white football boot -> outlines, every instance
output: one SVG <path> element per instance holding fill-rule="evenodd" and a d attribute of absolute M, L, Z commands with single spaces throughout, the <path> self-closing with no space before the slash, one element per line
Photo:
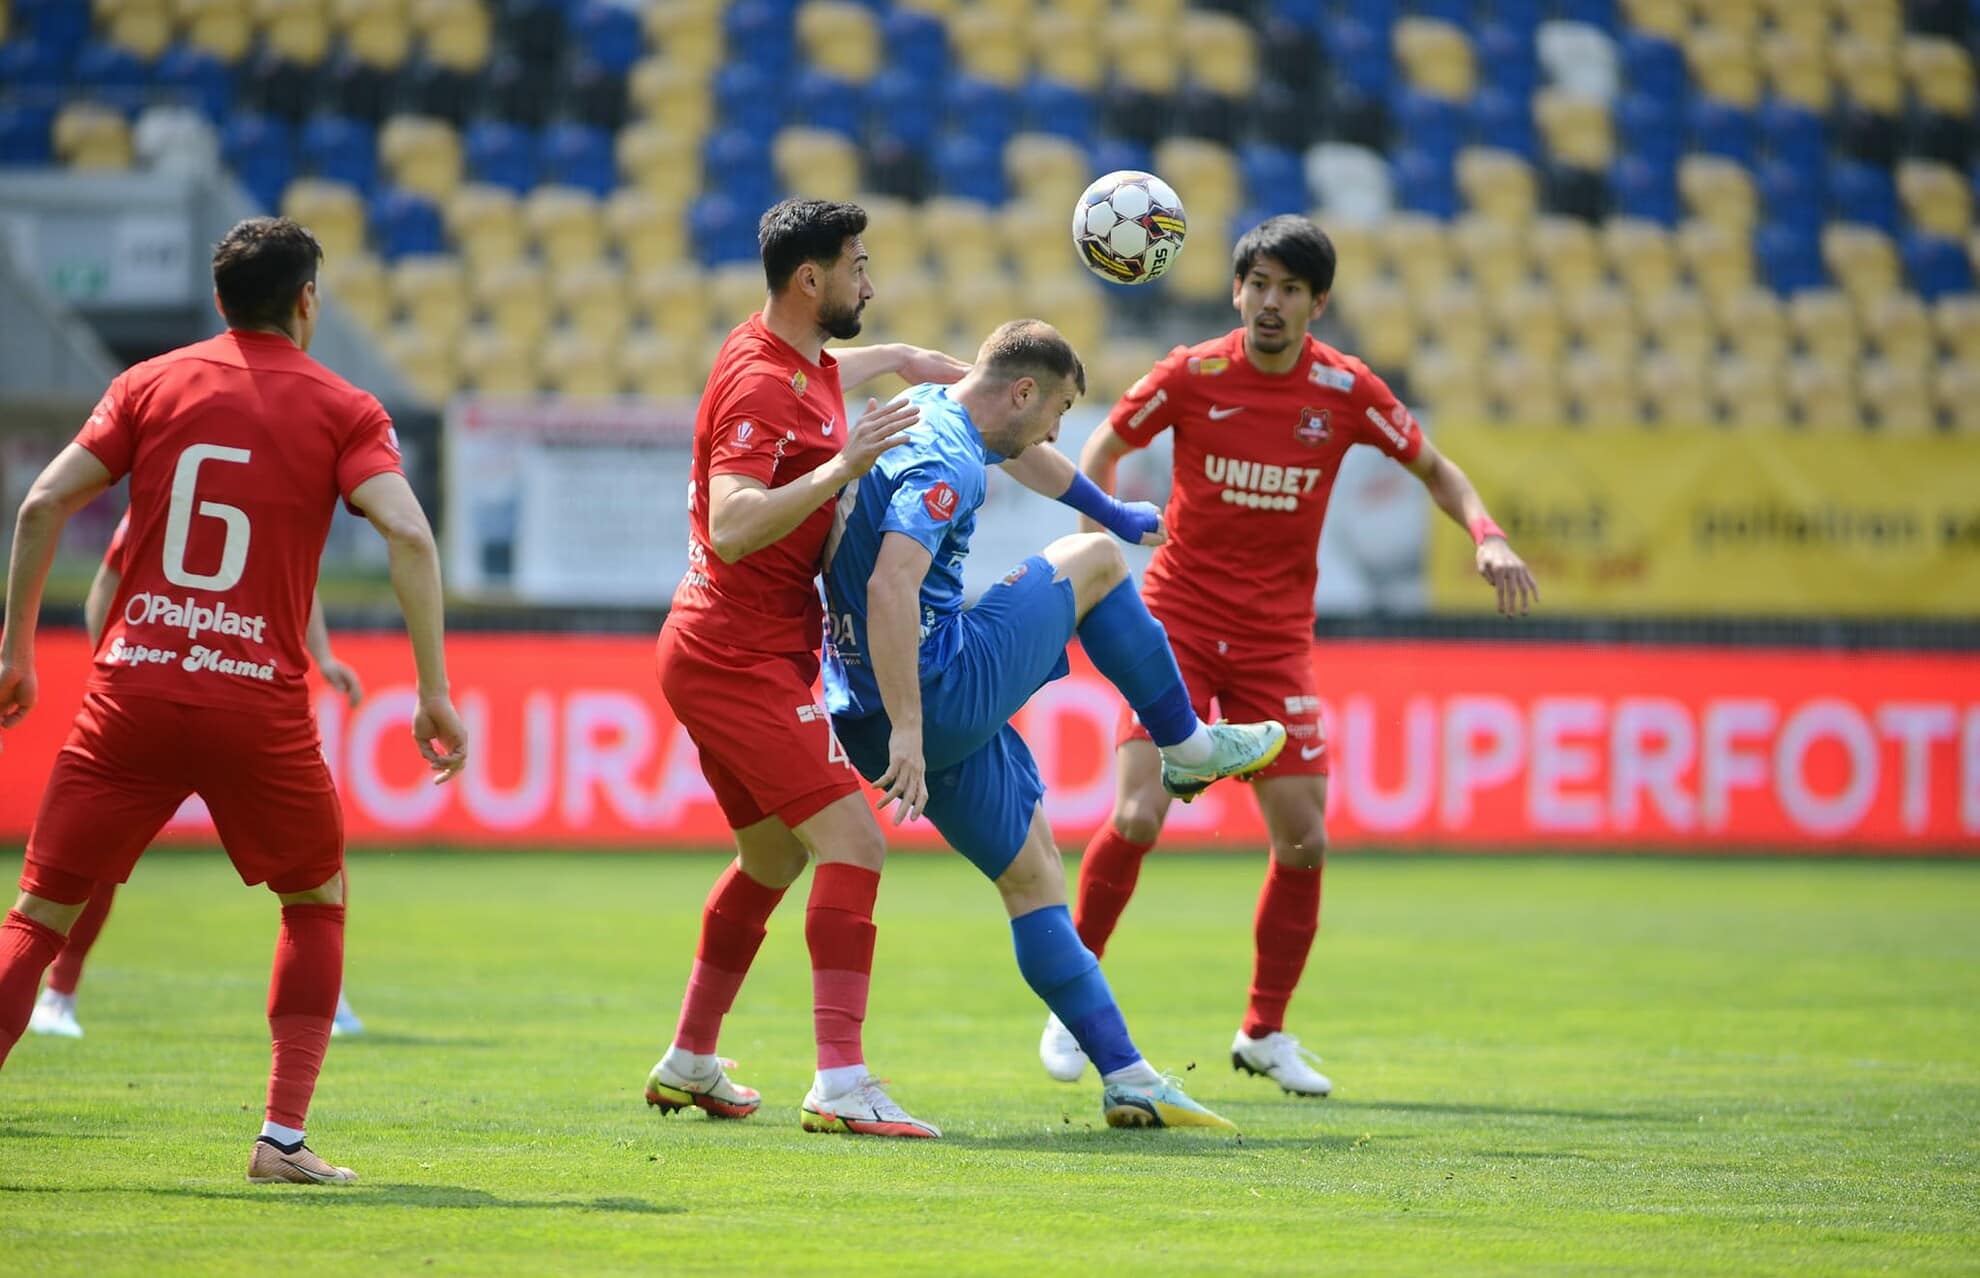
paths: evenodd
<path fill-rule="evenodd" d="M 75 1013 L 74 995 L 62 995 L 51 989 L 43 989 L 31 1013 L 29 1028 L 34 1034 L 78 1039 L 85 1035 Z"/>
<path fill-rule="evenodd" d="M 340 991 L 332 1022 L 332 1037 L 358 1036 L 364 1033 L 364 1025 L 345 997 Z"/>
<path fill-rule="evenodd" d="M 1075 1082 L 1082 1076 L 1090 1061 L 1077 1040 L 1055 1014 L 1050 1014 L 1040 1040 L 1039 1051 L 1041 1062 L 1049 1076 L 1060 1082 Z"/>
<path fill-rule="evenodd" d="M 801 1105 L 800 1119 L 802 1130 L 809 1132 L 829 1132 L 917 1139 L 939 1138 L 941 1133 L 935 1125 L 911 1116 L 883 1090 L 880 1080 L 869 1077 L 851 1091 L 828 1100 L 819 1095 L 816 1084 L 809 1090 Z"/>
<path fill-rule="evenodd" d="M 1321 1062 L 1319 1057 L 1301 1046 L 1299 1039 L 1280 1030 L 1258 1039 L 1251 1039 L 1240 1029 L 1235 1038 L 1231 1054 L 1233 1068 L 1254 1075 L 1267 1077 L 1278 1083 L 1287 1094 L 1323 1098 L 1332 1094 L 1332 1081 L 1314 1068 Z"/>

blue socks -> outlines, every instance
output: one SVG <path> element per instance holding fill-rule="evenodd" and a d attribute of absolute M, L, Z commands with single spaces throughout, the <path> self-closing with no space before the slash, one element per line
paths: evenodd
<path fill-rule="evenodd" d="M 1126 580 L 1103 597 L 1078 624 L 1077 633 L 1093 665 L 1120 691 L 1158 747 L 1174 746 L 1189 739 L 1200 725 L 1162 625 L 1148 611 L 1132 579 Z"/>
<path fill-rule="evenodd" d="M 1073 1035 L 1102 1076 L 1135 1064 L 1142 1058 L 1129 1037 L 1123 1017 L 1100 970 L 1098 960 L 1079 938 L 1066 905 L 1042 907 L 1010 921 L 1018 965 L 1025 980 Z"/>

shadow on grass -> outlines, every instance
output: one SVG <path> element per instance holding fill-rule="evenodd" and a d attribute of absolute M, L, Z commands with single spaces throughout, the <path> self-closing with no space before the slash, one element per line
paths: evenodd
<path fill-rule="evenodd" d="M 1355 1111 L 1370 1114 L 1388 1112 L 1487 1118 L 1527 1118 L 1589 1122 L 1668 1123 L 1687 1121 L 1677 1113 L 1559 1109 L 1460 1103 L 1353 1100 L 1333 1099 L 1326 1102 L 1330 1111 Z"/>
<path fill-rule="evenodd" d="M 1266 1151 L 1337 1151 L 1351 1148 L 1355 1138 L 1351 1134 L 1289 1137 L 1239 1136 L 1221 1132 L 1094 1128 L 1068 1126 L 1032 1136 L 1012 1133 L 980 1136 L 948 1131 L 940 1143 L 974 1149 L 1085 1156 L 1179 1158 L 1225 1158 Z"/>
<path fill-rule="evenodd" d="M 503 1046 L 503 1040 L 486 1037 L 430 1035 L 368 1029 L 363 1034 L 338 1037 L 336 1043 L 337 1051 L 362 1050 L 369 1045 L 385 1047 L 421 1047 L 489 1049 Z"/>
<path fill-rule="evenodd" d="M 355 1186 L 322 1187 L 277 1185 L 222 1188 L 197 1185 L 165 1186 L 97 1186 L 52 1188 L 45 1186 L 0 1184 L 0 1193 L 137 1194 L 166 1198 L 248 1202 L 319 1209 L 341 1207 L 410 1207 L 464 1210 L 543 1210 L 658 1215 L 686 1214 L 687 1208 L 618 1195 L 588 1199 L 507 1199 L 483 1189 L 452 1185 L 363 1183 Z"/>

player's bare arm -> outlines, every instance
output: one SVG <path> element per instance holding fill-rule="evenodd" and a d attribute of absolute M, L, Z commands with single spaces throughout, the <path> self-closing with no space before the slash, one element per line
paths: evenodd
<path fill-rule="evenodd" d="M 387 543 L 391 580 L 403 612 L 414 653 L 418 686 L 413 731 L 418 748 L 436 774 L 436 784 L 453 778 L 465 764 L 467 749 L 466 731 L 451 701 L 445 664 L 443 598 L 437 548 L 427 518 L 404 475 L 395 471 L 378 474 L 358 485 L 351 495 L 351 503 L 363 512 Z"/>
<path fill-rule="evenodd" d="M 918 411 L 912 404 L 897 402 L 883 406 L 869 398 L 865 412 L 849 430 L 843 451 L 835 458 L 790 484 L 771 489 L 755 479 L 735 474 L 715 474 L 709 478 L 709 535 L 713 551 L 725 563 L 733 563 L 786 537 L 848 482 L 865 475 L 884 452 L 905 442 L 901 435 L 918 420 Z"/>
<path fill-rule="evenodd" d="M 71 442 L 38 476 L 19 509 L 10 559 L 4 623 L 0 623 L 0 727 L 13 727 L 33 708 L 38 690 L 34 667 L 34 639 L 44 587 L 62 529 L 73 514 L 106 489 L 114 479 L 109 470 L 88 450 Z"/>
<path fill-rule="evenodd" d="M 112 603 L 122 580 L 122 573 L 106 559 L 99 564 L 85 599 L 83 608 L 85 630 L 92 648 L 98 643 L 105 628 Z"/>
<path fill-rule="evenodd" d="M 1082 475 L 1071 459 L 1050 444 L 1032 445 L 1022 453 L 1001 463 L 999 467 L 1022 485 L 1044 496 L 1080 508 L 1081 503 L 1074 491 Z M 1169 539 L 1161 511 L 1150 502 L 1116 503 L 1106 491 L 1089 479 L 1093 491 L 1084 495 L 1090 500 L 1096 495 L 1110 504 L 1110 521 L 1096 521 L 1092 516 L 1082 513 L 1081 531 L 1110 531 L 1122 539 L 1147 547 L 1159 546 Z"/>
<path fill-rule="evenodd" d="M 1089 436 L 1082 450 L 1079 465 L 1080 471 L 1104 492 L 1111 494 L 1115 491 L 1118 463 L 1133 449 L 1114 429 L 1110 421 L 1102 421 Z M 1094 520 L 1082 518 L 1080 530 L 1090 532 L 1102 530 Z"/>
<path fill-rule="evenodd" d="M 928 796 L 922 741 L 922 711 L 919 666 L 920 644 L 920 591 L 933 558 L 928 549 L 909 536 L 889 531 L 883 538 L 868 585 L 868 638 L 875 677 L 891 727 L 888 768 L 877 783 L 882 792 L 880 807 L 897 802 L 896 825 L 912 819 L 925 808 Z"/>
<path fill-rule="evenodd" d="M 328 684 L 345 698 L 350 707 L 355 708 L 363 700 L 363 688 L 360 678 L 352 668 L 338 659 L 333 653 L 320 594 L 314 594 L 304 636 L 307 651 Z"/>
<path fill-rule="evenodd" d="M 1496 589 L 1498 610 L 1505 616 L 1526 615 L 1540 594 L 1530 570 L 1494 522 L 1470 480 L 1459 467 L 1425 440 L 1418 455 L 1407 465 L 1422 482 L 1439 508 L 1472 536 L 1477 545 L 1475 560 L 1477 572 Z"/>
<path fill-rule="evenodd" d="M 951 384 L 959 380 L 968 370 L 968 364 L 943 352 L 916 347 L 905 343 L 888 343 L 862 347 L 840 349 L 832 352 L 838 363 L 842 389 L 850 392 L 852 388 L 877 376 L 896 374 L 911 384 L 931 383 Z"/>

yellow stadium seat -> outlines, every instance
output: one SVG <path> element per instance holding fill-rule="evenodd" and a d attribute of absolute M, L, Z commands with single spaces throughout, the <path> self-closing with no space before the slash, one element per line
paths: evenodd
<path fill-rule="evenodd" d="M 1486 366 L 1486 386 L 1496 419 L 1514 426 L 1556 426 L 1568 420 L 1567 403 L 1560 380 L 1558 364 L 1510 351 L 1489 361 Z"/>
<path fill-rule="evenodd" d="M 1011 138 L 1004 148 L 1003 159 L 1005 170 L 1020 199 L 1060 208 L 1067 219 L 1076 200 L 1092 178 L 1084 148 L 1068 139 L 1055 135 L 1035 133 L 1020 133 Z"/>
<path fill-rule="evenodd" d="M 616 348 L 619 379 L 634 393 L 650 400 L 683 400 L 697 395 L 702 388 L 706 370 L 698 367 L 700 349 L 698 343 L 684 343 L 655 332 L 640 330 Z"/>
<path fill-rule="evenodd" d="M 953 283 L 963 283 L 980 276 L 1004 273 L 994 214 L 989 207 L 976 201 L 940 197 L 929 201 L 923 206 L 921 220 L 925 242 L 945 277 Z"/>
<path fill-rule="evenodd" d="M 1924 368 L 1936 361 L 1937 352 L 1931 317 L 1926 308 L 1916 295 L 1903 292 L 1889 292 L 1869 303 L 1861 312 L 1863 327 L 1883 363 L 1910 368 Z"/>
<path fill-rule="evenodd" d="M 896 0 L 896 8 L 924 13 L 946 20 L 964 6 L 967 0 Z"/>
<path fill-rule="evenodd" d="M 561 269 L 596 260 L 603 252 L 602 220 L 598 201 L 588 190 L 564 186 L 540 186 L 529 192 L 522 205 L 524 225 L 532 242 L 553 269 Z"/>
<path fill-rule="evenodd" d="M 1623 0 L 1623 12 L 1630 26 L 1645 32 L 1672 41 L 1681 41 L 1691 28 L 1691 15 L 1684 0 Z"/>
<path fill-rule="evenodd" d="M 1531 274 L 1524 231 L 1513 224 L 1469 213 L 1451 224 L 1450 239 L 1457 260 L 1472 280 L 1489 296 L 1504 294 L 1525 283 Z"/>
<path fill-rule="evenodd" d="M 1570 416 L 1582 426 L 1594 428 L 1635 427 L 1644 416 L 1637 394 L 1634 359 L 1618 359 L 1592 350 L 1576 353 L 1567 361 L 1563 377 Z"/>
<path fill-rule="evenodd" d="M 1912 36 L 1905 40 L 1902 55 L 1906 77 L 1913 93 L 1927 109 L 1939 114 L 1969 119 L 1973 113 L 1975 100 L 1975 75 L 1972 60 L 1965 48 L 1949 38 L 1930 36 Z"/>
<path fill-rule="evenodd" d="M 1734 233 L 1723 227 L 1697 219 L 1689 219 L 1680 226 L 1676 237 L 1679 253 L 1694 284 L 1710 299 L 1724 298 L 1746 290 L 1755 280 L 1751 237 Z"/>
<path fill-rule="evenodd" d="M 1749 109 L 1757 105 L 1762 95 L 1762 81 L 1757 57 L 1750 41 L 1716 29 L 1705 27 L 1694 30 L 1684 41 L 1687 62 L 1696 88 L 1707 97 Z"/>
<path fill-rule="evenodd" d="M 1858 405 L 1854 377 L 1855 364 L 1840 365 L 1823 358 L 1801 357 L 1790 361 L 1786 377 L 1789 403 L 1799 424 L 1805 429 L 1827 431 L 1855 431 L 1864 424 L 1864 416 Z"/>
<path fill-rule="evenodd" d="M 1436 348 L 1453 357 L 1469 363 L 1482 363 L 1494 344 L 1486 301 L 1474 286 L 1460 282 L 1450 282 L 1415 306 L 1419 330 Z"/>
<path fill-rule="evenodd" d="M 1003 274 L 985 274 L 964 280 L 952 282 L 943 295 L 948 313 L 948 344 L 956 348 L 974 350 L 984 337 L 998 325 L 1022 313 L 1023 307 L 1013 281 Z"/>
<path fill-rule="evenodd" d="M 636 187 L 622 187 L 608 198 L 604 218 L 607 241 L 630 270 L 638 273 L 670 265 L 688 257 L 688 236 L 681 207 L 648 190 Z"/>
<path fill-rule="evenodd" d="M 1762 37 L 1759 47 L 1760 59 L 1770 87 L 1776 97 L 1823 112 L 1830 108 L 1832 99 L 1827 42 L 1799 32 L 1775 30 Z"/>
<path fill-rule="evenodd" d="M 1832 18 L 1828 5 L 1821 0 L 1761 0 L 1759 7 L 1773 29 L 1820 42 L 1828 40 L 1832 34 Z"/>
<path fill-rule="evenodd" d="M 696 138 L 659 120 L 649 118 L 632 121 L 621 130 L 615 140 L 615 158 L 620 172 L 628 185 L 638 186 L 679 208 L 699 192 L 701 185 L 699 148 Z"/>
<path fill-rule="evenodd" d="M 902 266 L 877 279 L 875 297 L 868 307 L 868 313 L 887 330 L 916 345 L 929 346 L 942 342 L 947 322 L 947 310 L 940 287 L 930 274 L 918 266 Z"/>
<path fill-rule="evenodd" d="M 1785 362 L 1790 341 L 1790 333 L 1784 309 L 1777 295 L 1762 288 L 1749 288 L 1719 299 L 1714 305 L 1718 334 L 1734 352 L 1756 364 L 1779 365 Z"/>
<path fill-rule="evenodd" d="M 1488 300 L 1500 339 L 1509 347 L 1538 362 L 1554 363 L 1560 359 L 1567 345 L 1567 325 L 1556 295 L 1543 284 L 1533 283 L 1518 287 L 1500 297 Z"/>
<path fill-rule="evenodd" d="M 755 263 L 736 263 L 715 268 L 707 276 L 712 305 L 712 318 L 717 332 L 725 334 L 762 308 L 767 290 L 761 266 Z"/>
<path fill-rule="evenodd" d="M 1101 349 L 1107 325 L 1106 301 L 1102 291 L 1107 286 L 1081 272 L 1066 271 L 1053 279 L 1026 287 L 1016 303 L 1018 309 L 1006 318 L 1016 318 L 1019 313 L 1043 319 L 1055 326 L 1083 358 Z"/>
<path fill-rule="evenodd" d="M 1423 214 L 1399 214 L 1388 221 L 1382 229 L 1386 257 L 1408 294 L 1415 299 L 1424 298 L 1450 284 L 1455 273 L 1454 255 L 1446 227 L 1435 219 Z"/>
<path fill-rule="evenodd" d="M 636 64 L 628 76 L 628 99 L 635 113 L 689 139 L 696 145 L 707 135 L 712 122 L 713 106 L 706 69 L 690 69 L 674 58 L 649 57 Z"/>
<path fill-rule="evenodd" d="M 466 276 L 460 259 L 445 254 L 424 254 L 400 258 L 390 269 L 392 297 L 403 323 L 430 333 L 441 341 L 453 341 L 468 325 L 470 305 Z"/>
<path fill-rule="evenodd" d="M 1174 28 L 1144 12 L 1122 9 L 1102 27 L 1115 79 L 1125 87 L 1146 93 L 1167 94 L 1175 90 L 1180 79 L 1182 56 Z"/>
<path fill-rule="evenodd" d="M 1232 98 L 1247 98 L 1257 89 L 1258 73 L 1253 27 L 1245 21 L 1229 14 L 1191 10 L 1184 18 L 1179 31 L 1188 74 L 1195 83 L 1216 93 Z"/>
<path fill-rule="evenodd" d="M 1846 31 L 1870 39 L 1895 43 L 1903 31 L 1904 19 L 1901 0 L 1831 0 L 1831 9 Z"/>
<path fill-rule="evenodd" d="M 118 170 L 130 168 L 135 161 L 130 130 L 121 112 L 89 102 L 74 102 L 62 108 L 55 120 L 52 137 L 55 154 L 67 167 L 85 170 Z"/>
<path fill-rule="evenodd" d="M 1624 216 L 1612 218 L 1602 224 L 1599 237 L 1607 265 L 1640 307 L 1676 287 L 1678 282 L 1678 262 L 1672 235 L 1663 225 L 1651 220 Z"/>
<path fill-rule="evenodd" d="M 470 184 L 460 188 L 445 205 L 445 217 L 449 236 L 475 271 L 484 271 L 515 260 L 524 254 L 525 246 L 519 201 L 508 188 L 487 184 Z"/>
<path fill-rule="evenodd" d="M 1409 377 L 1413 397 L 1421 407 L 1441 421 L 1480 423 L 1493 419 L 1493 411 L 1487 388 L 1483 362 L 1436 349 L 1426 349 L 1416 354 L 1409 363 Z"/>
<path fill-rule="evenodd" d="M 807 0 L 798 11 L 797 28 L 800 44 L 810 64 L 817 69 L 855 83 L 865 83 L 875 75 L 882 62 L 880 33 L 873 9 L 847 0 Z"/>
<path fill-rule="evenodd" d="M 187 43 L 192 47 L 213 56 L 224 63 L 231 64 L 244 60 L 252 44 L 255 30 L 250 15 L 230 0 L 207 0 L 192 10 L 181 8 L 181 19 Z"/>
<path fill-rule="evenodd" d="M 1515 152 L 1470 146 L 1459 153 L 1456 169 L 1458 188 L 1468 207 L 1478 215 L 1521 226 L 1533 219 L 1538 206 L 1538 184 L 1532 166 Z"/>
<path fill-rule="evenodd" d="M 1102 89 L 1107 70 L 1103 24 L 1088 15 L 1069 12 L 1056 8 L 1038 15 L 1026 28 L 1031 40 L 1031 54 L 1040 74 L 1049 79 L 1091 92 Z"/>
<path fill-rule="evenodd" d="M 1168 137 L 1155 148 L 1156 169 L 1183 198 L 1191 219 L 1191 233 L 1224 215 L 1235 213 L 1239 206 L 1241 186 L 1235 157 L 1229 149 L 1211 140 L 1185 137 Z"/>
<path fill-rule="evenodd" d="M 609 345 L 620 341 L 632 325 L 625 272 L 618 266 L 601 261 L 556 272 L 550 277 L 556 308 L 566 327 L 595 341 Z"/>
<path fill-rule="evenodd" d="M 1928 366 L 1875 359 L 1863 364 L 1858 380 L 1862 415 L 1873 418 L 1881 432 L 1914 435 L 1930 433 L 1936 431 L 1938 414 L 1934 400 L 1931 371 Z"/>
<path fill-rule="evenodd" d="M 433 335 L 413 327 L 402 326 L 390 332 L 384 343 L 386 354 L 413 392 L 428 405 L 437 406 L 449 399 L 460 384 L 460 369 L 453 341 L 441 341 Z"/>
<path fill-rule="evenodd" d="M 538 264 L 524 260 L 512 261 L 476 272 L 472 280 L 476 303 L 491 327 L 534 350 L 550 327 L 551 311 L 545 272 Z"/>
<path fill-rule="evenodd" d="M 325 259 L 319 275 L 320 289 L 327 303 L 354 318 L 366 332 L 375 336 L 383 334 L 389 326 L 392 308 L 390 283 L 380 262 L 367 252 Z"/>
<path fill-rule="evenodd" d="M 362 199 L 354 187 L 327 179 L 305 178 L 291 182 L 284 192 L 281 207 L 283 215 L 307 227 L 315 236 L 323 249 L 327 261 L 361 253 L 365 245 L 366 217 Z"/>
<path fill-rule="evenodd" d="M 1086 361 L 1088 374 L 1088 393 L 1083 402 L 1104 410 L 1109 408 L 1166 353 L 1162 346 L 1143 340 L 1115 338 L 1105 342 L 1094 359 Z"/>
<path fill-rule="evenodd" d="M 477 394 L 495 397 L 533 396 L 538 388 L 537 354 L 539 349 L 536 339 L 526 341 L 499 329 L 486 328 L 473 330 L 463 336 L 459 344 L 462 378 Z"/>
<path fill-rule="evenodd" d="M 1353 223 L 1327 220 L 1318 210 L 1311 216 L 1333 243 L 1337 257 L 1336 275 L 1332 288 L 1333 296 L 1344 299 L 1354 296 L 1362 289 L 1371 285 L 1384 275 L 1383 248 L 1371 227 Z"/>
<path fill-rule="evenodd" d="M 1356 351 L 1376 369 L 1396 369 L 1406 366 L 1415 351 L 1418 336 L 1415 319 L 1408 298 L 1398 285 L 1387 282 L 1364 283 L 1342 300 L 1342 315 L 1354 330 Z"/>
<path fill-rule="evenodd" d="M 632 301 L 635 311 L 650 329 L 681 346 L 698 349 L 714 322 L 711 301 L 705 280 L 696 266 L 683 264 L 641 273 L 632 280 Z M 733 327 L 740 317 L 729 321 L 728 327 Z"/>
<path fill-rule="evenodd" d="M 1435 97 L 1458 102 L 1468 102 L 1476 91 L 1477 74 L 1471 45 L 1463 30 L 1451 23 L 1429 18 L 1407 17 L 1394 24 L 1392 40 L 1394 53 L 1406 78 L 1413 88 Z"/>
<path fill-rule="evenodd" d="M 1700 24 L 1738 39 L 1750 40 L 1758 34 L 1763 22 L 1763 11 L 1759 0 L 1701 0 L 1694 4 L 1694 13 Z"/>
<path fill-rule="evenodd" d="M 1859 308 L 1902 286 L 1902 274 L 1895 245 L 1889 236 L 1873 226 L 1832 222 L 1823 231 L 1821 240 L 1823 260 L 1833 278 Z"/>
<path fill-rule="evenodd" d="M 1968 436 L 1980 435 L 1980 365 L 1962 361 L 1945 361 L 1937 366 L 1933 384 L 1934 405 L 1952 430 Z"/>
<path fill-rule="evenodd" d="M 361 65 L 380 71 L 395 71 L 405 64 L 411 52 L 412 30 L 397 0 L 356 0 L 356 15 L 342 33 L 344 47 L 350 56 Z"/>
<path fill-rule="evenodd" d="M 881 287 L 895 273 L 922 271 L 927 256 L 919 210 L 895 197 L 869 196 L 860 201 L 868 216 L 867 228 L 862 238 L 870 257 L 869 271 Z"/>
<path fill-rule="evenodd" d="M 1846 34 L 1835 39 L 1830 49 L 1837 83 L 1850 100 L 1869 110 L 1886 115 L 1895 115 L 1903 109 L 1905 96 L 1904 79 L 1898 46 L 1893 42 L 1879 42 Z"/>
<path fill-rule="evenodd" d="M 960 68 L 970 75 L 1000 85 L 1015 86 L 1023 81 L 1030 69 L 1030 45 L 1020 20 L 993 8 L 973 4 L 949 18 L 950 46 Z"/>
<path fill-rule="evenodd" d="M 1704 298 L 1694 290 L 1679 286 L 1645 300 L 1644 309 L 1646 329 L 1660 351 L 1685 362 L 1703 362 L 1717 353 L 1718 339 Z"/>
<path fill-rule="evenodd" d="M 132 53 L 145 62 L 151 62 L 170 45 L 173 32 L 172 23 L 168 13 L 162 6 L 128 7 L 110 21 L 105 33 L 108 43 Z"/>
<path fill-rule="evenodd" d="M 1533 260 L 1541 276 L 1562 296 L 1597 285 L 1605 280 L 1606 270 L 1600 245 L 1591 224 L 1575 218 L 1551 215 L 1538 219 L 1533 228 L 1530 244 Z"/>
<path fill-rule="evenodd" d="M 1067 218 L 1063 209 L 1034 202 L 1012 202 L 996 214 L 999 234 L 1005 253 L 1027 285 L 1047 284 L 1069 273 L 1084 275 L 1083 271 L 1074 272 L 1076 260 L 1065 232 Z"/>
<path fill-rule="evenodd" d="M 429 117 L 400 115 L 391 117 L 379 131 L 379 155 L 395 185 L 444 205 L 462 183 L 463 157 L 460 138 L 446 121 Z"/>
<path fill-rule="evenodd" d="M 1611 360 L 1627 361 L 1636 359 L 1641 351 L 1642 340 L 1635 307 L 1625 289 L 1611 285 L 1602 285 L 1572 293 L 1564 299 L 1569 331 L 1583 349 L 1596 352 Z"/>
<path fill-rule="evenodd" d="M 487 11 L 471 0 L 425 0 L 414 8 L 415 29 L 421 32 L 421 44 L 425 59 L 450 71 L 472 74 L 487 65 L 491 52 L 491 28 Z"/>
<path fill-rule="evenodd" d="M 1910 220 L 1919 227 L 1934 234 L 1957 240 L 1965 238 L 1971 229 L 1972 199 L 1970 188 L 1958 170 L 1947 164 L 1932 160 L 1907 159 L 1898 166 L 1897 185 Z"/>
<path fill-rule="evenodd" d="M 1797 343 L 1808 356 L 1823 362 L 1851 368 L 1861 359 L 1862 339 L 1855 313 L 1846 296 L 1838 290 L 1806 290 L 1788 299 L 1785 306 L 1789 329 Z"/>
<path fill-rule="evenodd" d="M 604 398 L 618 395 L 622 391 L 617 359 L 611 347 L 580 332 L 566 331 L 554 334 L 544 348 L 543 369 L 545 382 L 555 393 L 580 398 Z"/>
<path fill-rule="evenodd" d="M 803 192 L 807 197 L 849 202 L 858 192 L 860 178 L 860 156 L 856 144 L 844 135 L 834 131 L 798 126 L 781 129 L 773 141 L 773 166 L 785 189 Z"/>
<path fill-rule="evenodd" d="M 1788 403 L 1781 364 L 1736 357 L 1715 361 L 1708 366 L 1718 415 L 1728 427 L 1751 429 L 1774 429 L 1784 426 L 1789 420 Z"/>
<path fill-rule="evenodd" d="M 1968 364 L 1980 369 L 1980 295 L 1956 294 L 1943 297 L 1933 304 L 1932 317 L 1935 334 L 1950 361 Z"/>
<path fill-rule="evenodd" d="M 1743 164 L 1723 156 L 1696 153 L 1684 156 L 1679 165 L 1679 191 L 1691 215 L 1723 227 L 1736 234 L 1749 234 L 1758 216 L 1758 199 L 1751 174 Z"/>
<path fill-rule="evenodd" d="M 257 0 L 256 10 L 266 48 L 278 58 L 305 66 L 315 66 L 324 60 L 331 44 L 331 28 L 326 15 L 316 0 Z"/>
<path fill-rule="evenodd" d="M 1614 140 L 1608 103 L 1577 95 L 1549 86 L 1534 95 L 1534 115 L 1548 152 L 1555 162 L 1573 167 L 1606 171 L 1614 157 Z"/>
<path fill-rule="evenodd" d="M 1706 359 L 1679 352 L 1661 350 L 1643 359 L 1638 368 L 1638 379 L 1646 420 L 1653 425 L 1671 427 L 1691 427 L 1713 422 L 1717 415 Z"/>
<path fill-rule="evenodd" d="M 722 0 L 649 0 L 642 10 L 642 23 L 648 46 L 677 67 L 690 71 L 703 78 L 720 63 L 725 51 L 721 25 Z"/>

